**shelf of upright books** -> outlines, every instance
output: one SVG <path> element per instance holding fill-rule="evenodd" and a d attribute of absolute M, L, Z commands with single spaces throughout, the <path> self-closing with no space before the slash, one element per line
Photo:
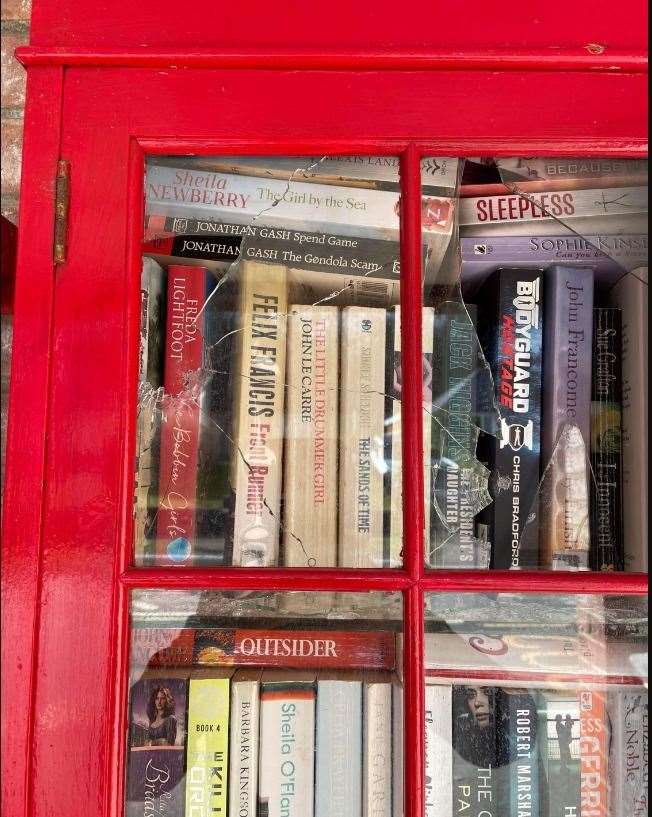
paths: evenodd
<path fill-rule="evenodd" d="M 431 594 L 426 601 L 425 672 L 426 817 L 477 815 L 542 817 L 580 815 L 607 817 L 637 817 L 648 812 L 648 652 L 647 599 L 631 597 L 546 596 L 505 594 L 455 596 Z"/>
<path fill-rule="evenodd" d="M 304 608 L 300 593 L 271 594 L 142 591 L 133 593 L 126 794 L 126 817 L 140 817 L 147 813 L 179 817 L 228 814 L 246 817 L 354 817 L 392 815 L 392 797 L 402 801 L 402 754 L 395 749 L 402 744 L 402 687 L 397 671 L 397 634 L 402 626 L 401 594 L 323 594 L 313 612 L 297 621 L 296 610 Z"/>
<path fill-rule="evenodd" d="M 647 571 L 647 490 L 645 405 L 647 401 L 647 161 L 633 160 L 428 158 L 422 161 L 423 384 L 403 382 L 401 363 L 399 158 L 370 156 L 298 157 L 157 157 L 146 162 L 141 337 L 134 531 L 135 565 L 399 568 L 402 564 L 401 398 L 404 388 L 423 392 L 425 562 L 428 568 Z"/>

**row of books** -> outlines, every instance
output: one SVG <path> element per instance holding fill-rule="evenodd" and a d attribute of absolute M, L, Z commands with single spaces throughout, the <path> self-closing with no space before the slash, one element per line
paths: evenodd
<path fill-rule="evenodd" d="M 320 161 L 291 172 L 292 160 L 236 158 L 225 164 L 210 160 L 211 168 L 148 167 L 142 330 L 140 451 L 136 509 L 137 558 L 173 563 L 208 561 L 236 565 L 395 567 L 401 563 L 401 389 L 399 288 L 396 168 L 372 173 L 370 162 Z M 646 476 L 639 439 L 644 439 L 647 261 L 645 163 L 612 165 L 524 160 L 515 167 L 504 165 L 505 183 L 462 184 L 460 201 L 454 198 L 455 159 L 435 166 L 436 184 L 423 188 L 428 207 L 424 235 L 425 291 L 434 307 L 423 311 L 426 562 L 434 567 L 647 569 Z M 451 238 L 450 214 L 438 225 L 435 199 L 460 215 L 461 286 L 443 256 Z M 354 193 L 356 216 L 346 216 L 347 190 Z M 494 392 L 482 359 L 483 351 L 493 374 Z M 168 266 L 166 276 L 152 258 Z"/>
<path fill-rule="evenodd" d="M 232 670 L 142 675 L 131 687 L 127 806 L 127 817 L 142 817 L 148 811 L 175 817 L 210 814 L 235 814 L 250 817 L 399 817 L 403 814 L 403 691 L 394 678 L 382 673 Z M 575 814 L 616 817 L 640 817 L 647 813 L 648 748 L 648 693 L 642 688 L 616 688 L 609 693 L 592 688 L 534 689 L 439 682 L 425 686 L 425 816 L 494 814 L 503 817 L 547 817 Z"/>

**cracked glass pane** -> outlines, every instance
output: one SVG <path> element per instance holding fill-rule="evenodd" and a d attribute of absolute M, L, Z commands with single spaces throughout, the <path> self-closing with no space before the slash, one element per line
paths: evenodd
<path fill-rule="evenodd" d="M 226 156 L 149 158 L 146 168 L 135 539 L 137 564 L 374 568 L 402 566 L 402 515 L 400 315 L 399 159 L 391 156 L 279 157 Z M 430 159 L 430 180 L 423 190 L 430 221 L 424 227 L 423 255 L 429 277 L 437 276 L 451 239 L 459 161 Z M 430 389 L 431 352 L 424 361 L 424 389 Z"/>
<path fill-rule="evenodd" d="M 313 594 L 318 600 L 312 615 L 296 619 L 296 592 L 247 594 L 213 591 L 146 591 L 132 593 L 129 694 L 126 728 L 126 816 L 140 817 L 144 814 L 257 814 L 272 817 L 353 817 L 363 814 L 399 817 L 403 812 L 403 688 L 398 661 L 403 618 L 401 593 Z"/>
<path fill-rule="evenodd" d="M 435 354 L 430 552 L 429 567 L 484 567 L 496 569 L 612 570 L 647 571 L 647 425 L 647 160 L 559 158 L 478 158 L 465 161 L 456 216 L 457 232 L 425 302 L 435 310 Z"/>
<path fill-rule="evenodd" d="M 455 813 L 508 815 L 516 813 L 562 815 L 593 813 L 623 816 L 646 813 L 648 795 L 648 603 L 646 597 L 533 594 L 426 593 L 424 648 L 425 689 L 426 817 Z"/>

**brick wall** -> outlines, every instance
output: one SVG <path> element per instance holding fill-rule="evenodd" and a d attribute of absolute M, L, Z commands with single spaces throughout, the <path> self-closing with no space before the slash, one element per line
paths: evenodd
<path fill-rule="evenodd" d="M 13 223 L 17 223 L 20 176 L 20 167 L 25 89 L 25 72 L 21 65 L 17 63 L 13 57 L 13 51 L 19 45 L 27 43 L 28 39 L 31 0 L 1 0 L 1 148 L 2 152 L 1 173 L 1 212 Z"/>

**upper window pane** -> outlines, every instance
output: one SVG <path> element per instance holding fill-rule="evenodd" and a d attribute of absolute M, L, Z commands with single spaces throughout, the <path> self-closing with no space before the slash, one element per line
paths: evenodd
<path fill-rule="evenodd" d="M 399 165 L 398 157 L 159 157 L 146 164 L 135 536 L 136 564 L 380 568 L 402 565 L 402 505 L 401 408 L 402 382 L 400 314 Z M 452 235 L 458 160 L 441 160 L 427 190 L 441 201 L 441 215 L 424 233 L 423 252 L 433 277 L 439 269 Z"/>
<path fill-rule="evenodd" d="M 424 416 L 430 448 L 426 461 L 426 481 L 432 488 L 426 511 L 426 563 L 433 568 L 647 571 L 647 423 L 647 161 L 569 158 L 479 158 L 465 161 L 457 209 L 458 231 L 432 282 L 426 271 L 425 314 L 434 323 L 433 396 L 424 395 Z M 424 186 L 436 159 L 421 167 Z M 430 208 L 425 207 L 424 232 L 431 218 Z"/>

